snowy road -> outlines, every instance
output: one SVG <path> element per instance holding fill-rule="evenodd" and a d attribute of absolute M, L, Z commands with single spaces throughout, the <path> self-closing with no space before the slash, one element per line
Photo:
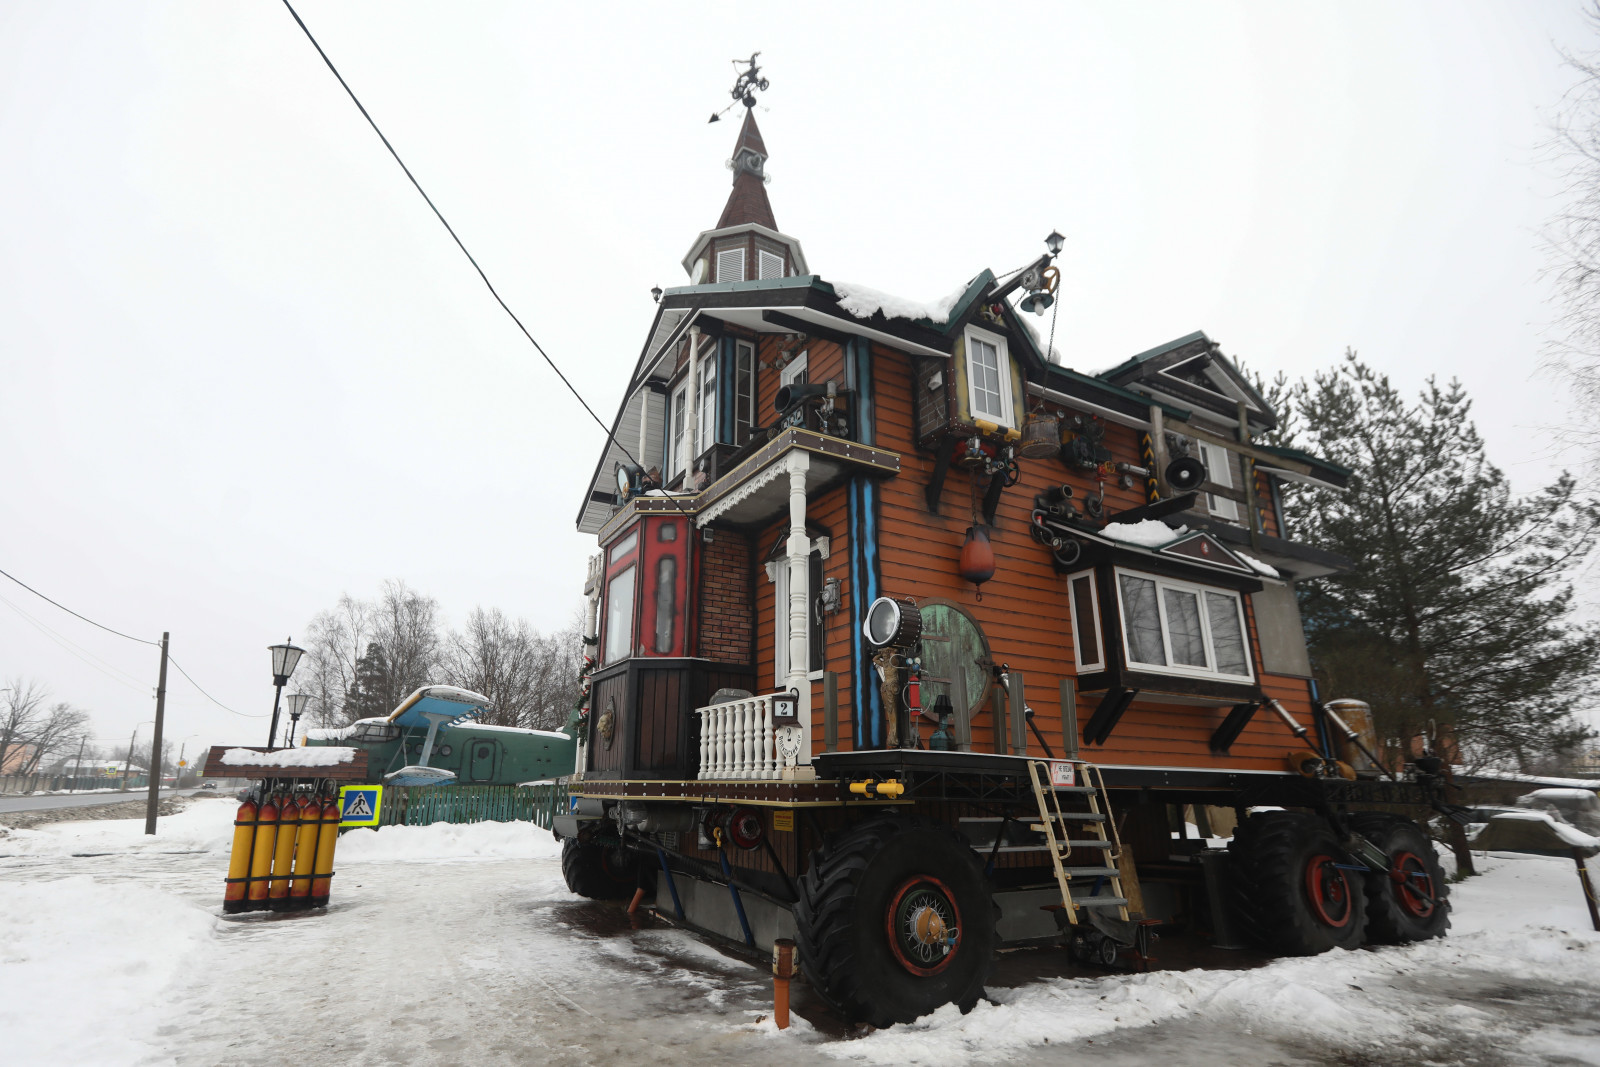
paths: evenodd
<path fill-rule="evenodd" d="M 0 796 L 0 814 L 14 812 L 54 809 L 85 806 L 95 806 L 147 799 L 147 791 L 142 789 L 124 791 L 94 792 L 77 794 L 51 795 Z M 189 796 L 198 792 L 198 788 L 187 788 L 181 790 L 163 789 L 158 792 L 162 800 L 176 796 Z"/>
<path fill-rule="evenodd" d="M 634 930 L 617 907 L 584 902 L 565 891 L 550 835 L 521 824 L 388 830 L 344 837 L 329 913 L 276 920 L 223 920 L 217 915 L 231 802 L 202 798 L 144 839 L 139 821 L 66 823 L 0 838 L 0 1021 L 8 1064 L 387 1064 L 792 1063 L 860 1060 L 871 1063 L 1061 1063 L 1064 1051 L 1095 1064 L 1517 1064 L 1600 1063 L 1600 935 L 1591 934 L 1570 861 L 1493 857 L 1487 874 L 1457 886 L 1457 935 L 1431 944 L 1226 969 L 1167 970 L 1145 975 L 1085 976 L 1057 953 L 1017 953 L 1003 960 L 989 1002 L 965 1017 L 948 1008 L 913 1026 L 854 1036 L 797 994 L 797 1025 L 781 1035 L 770 1026 L 770 977 L 680 931 L 648 925 Z"/>

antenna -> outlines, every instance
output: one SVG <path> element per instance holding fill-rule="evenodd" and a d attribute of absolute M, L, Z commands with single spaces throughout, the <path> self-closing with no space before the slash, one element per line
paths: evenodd
<path fill-rule="evenodd" d="M 766 91 L 769 87 L 769 81 L 761 75 L 761 69 L 756 60 L 761 52 L 757 51 L 747 60 L 732 60 L 736 69 L 742 65 L 746 68 L 740 72 L 730 92 L 733 102 L 721 111 L 713 113 L 708 121 L 712 123 L 720 121 L 722 116 L 741 103 L 748 109 L 756 105 L 755 91 Z"/>

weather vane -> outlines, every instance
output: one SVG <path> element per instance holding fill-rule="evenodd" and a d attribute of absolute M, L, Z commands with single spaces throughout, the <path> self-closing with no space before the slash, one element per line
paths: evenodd
<path fill-rule="evenodd" d="M 734 102 L 720 112 L 714 112 L 708 121 L 714 123 L 735 106 L 741 103 L 747 108 L 753 108 L 756 103 L 755 92 L 769 89 L 769 81 L 760 74 L 761 69 L 757 62 L 758 52 L 754 52 L 748 60 L 732 60 L 736 68 L 743 64 L 746 68 L 740 74 L 729 93 Z"/>

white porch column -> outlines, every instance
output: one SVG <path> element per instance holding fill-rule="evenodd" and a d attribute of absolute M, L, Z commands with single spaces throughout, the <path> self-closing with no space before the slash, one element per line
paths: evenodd
<path fill-rule="evenodd" d="M 788 608 L 788 669 L 785 685 L 799 694 L 798 704 L 803 740 L 798 763 L 808 765 L 811 761 L 811 687 L 808 676 L 809 652 L 807 636 L 810 599 L 808 586 L 810 545 L 805 529 L 807 503 L 806 486 L 809 458 L 807 453 L 795 450 L 787 459 L 789 482 L 789 515 L 790 521 L 787 554 L 789 601 Z"/>
<path fill-rule="evenodd" d="M 684 456 L 684 474 L 683 489 L 692 489 L 697 445 L 700 386 L 698 376 L 700 337 L 700 327 L 691 325 L 689 332 L 689 359 L 688 388 L 685 405 Z"/>

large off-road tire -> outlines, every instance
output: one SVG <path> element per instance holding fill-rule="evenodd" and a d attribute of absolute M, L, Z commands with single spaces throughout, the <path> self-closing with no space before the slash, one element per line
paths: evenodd
<path fill-rule="evenodd" d="M 1278 955 L 1313 955 L 1336 947 L 1351 949 L 1361 946 L 1365 930 L 1365 881 L 1353 863 L 1325 822 L 1313 816 L 1286 812 L 1266 812 L 1245 819 L 1229 846 L 1235 910 L 1243 933 L 1259 947 Z"/>
<path fill-rule="evenodd" d="M 1449 889 L 1434 846 L 1424 830 L 1412 820 L 1386 813 L 1360 813 L 1350 816 L 1351 826 L 1389 856 L 1394 875 L 1379 871 L 1366 876 L 1367 941 L 1379 944 L 1400 944 L 1443 936 L 1450 926 Z"/>
<path fill-rule="evenodd" d="M 900 815 L 881 815 L 838 832 L 813 854 L 799 885 L 799 899 L 794 909 L 801 966 L 812 988 L 848 1018 L 881 1027 L 910 1022 L 951 1002 L 967 1012 L 979 1000 L 993 961 L 998 910 L 978 859 L 961 835 L 938 823 Z"/>
<path fill-rule="evenodd" d="M 608 900 L 629 898 L 640 883 L 640 861 L 638 855 L 617 845 L 587 844 L 568 838 L 562 845 L 562 871 L 569 890 L 586 898 Z"/>

